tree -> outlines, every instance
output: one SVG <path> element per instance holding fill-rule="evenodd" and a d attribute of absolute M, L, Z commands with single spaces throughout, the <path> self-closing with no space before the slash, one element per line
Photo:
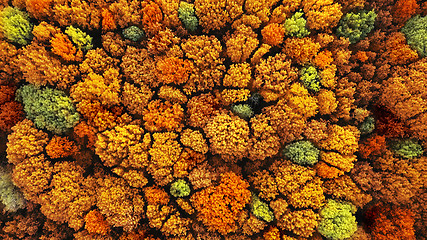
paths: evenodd
<path fill-rule="evenodd" d="M 85 99 L 90 100 L 96 100 L 100 101 L 104 105 L 109 106 L 120 103 L 119 95 L 120 89 L 120 79 L 118 69 L 110 68 L 103 73 L 103 75 L 99 75 L 95 73 L 89 73 L 83 80 L 72 86 L 71 90 L 70 95 L 74 102 L 80 102 Z"/>
<path fill-rule="evenodd" d="M 422 147 L 416 140 L 412 139 L 402 139 L 396 141 L 392 143 L 392 148 L 394 151 L 398 156 L 410 159 L 417 157 L 423 154 L 423 152 L 424 152 Z"/>
<path fill-rule="evenodd" d="M 63 60 L 68 61 L 74 61 L 78 60 L 77 55 L 77 54 L 81 55 L 81 53 L 79 54 L 74 46 L 67 36 L 61 33 L 57 33 L 50 41 L 52 48 L 52 52 L 60 56 Z"/>
<path fill-rule="evenodd" d="M 113 227 L 123 227 L 123 231 L 129 232 L 137 227 L 144 211 L 144 201 L 138 189 L 132 188 L 128 185 L 124 179 L 108 176 L 98 179 L 99 188 L 97 188 L 96 195 L 97 195 L 96 204 L 101 214 L 105 216 L 109 225 Z"/>
<path fill-rule="evenodd" d="M 95 179 L 91 177 L 83 177 L 84 169 L 72 162 L 68 162 L 58 162 L 53 166 L 52 179 L 48 191 L 40 195 L 41 212 L 49 219 L 62 223 L 67 223 L 73 229 L 78 230 L 82 228 L 84 224 L 84 216 L 91 208 L 95 204 L 96 200 L 93 196 L 95 195 Z M 58 214 L 59 211 L 63 214 Z"/>
<path fill-rule="evenodd" d="M 318 160 L 319 154 L 320 152 L 311 142 L 307 141 L 300 141 L 287 145 L 283 151 L 284 155 L 289 159 L 298 164 L 303 165 L 311 165 L 315 164 Z"/>
<path fill-rule="evenodd" d="M 392 240 L 403 239 L 413 240 L 415 239 L 414 228 L 414 223 L 413 214 L 410 210 L 394 205 L 390 205 L 382 203 L 378 203 L 371 206 L 365 211 L 364 215 L 367 225 L 369 231 L 374 239 L 383 240 L 389 239 Z"/>
<path fill-rule="evenodd" d="M 184 111 L 180 104 L 175 103 L 173 104 L 167 101 L 164 102 L 160 100 L 153 100 L 148 104 L 147 108 L 143 110 L 143 115 L 144 125 L 147 130 L 153 132 L 165 130 L 168 131 L 181 131 L 183 125 Z"/>
<path fill-rule="evenodd" d="M 318 92 L 320 89 L 320 78 L 318 74 L 317 69 L 313 66 L 306 66 L 308 67 L 303 67 L 300 71 L 300 79 L 305 87 L 309 90 L 313 91 L 314 92 Z"/>
<path fill-rule="evenodd" d="M 336 201 L 332 199 L 329 199 L 326 205 L 320 210 L 319 214 L 321 218 L 317 229 L 321 234 L 329 239 L 336 240 L 344 239 L 349 238 L 355 233 L 357 229 L 357 225 L 356 218 L 354 215 L 357 210 L 355 206 L 349 203 Z"/>
<path fill-rule="evenodd" d="M 80 117 L 70 99 L 64 92 L 50 88 L 46 88 L 42 89 L 30 84 L 29 85 L 25 85 L 18 89 L 16 94 L 18 101 L 22 102 L 24 106 L 24 110 L 28 118 L 34 121 L 36 127 L 49 130 L 57 134 L 61 134 L 73 127 L 78 122 Z"/>
<path fill-rule="evenodd" d="M 181 20 L 183 24 L 186 29 L 193 32 L 196 31 L 199 24 L 199 22 L 196 16 L 195 10 L 194 9 L 194 5 L 183 1 L 181 1 L 179 5 L 178 14 L 179 19 Z"/>
<path fill-rule="evenodd" d="M 251 194 L 249 190 L 248 191 L 249 184 L 239 176 L 232 172 L 226 172 L 221 175 L 220 185 L 215 186 L 211 186 L 193 194 L 190 200 L 197 212 L 197 216 L 200 221 L 202 221 L 209 231 L 215 231 L 215 230 L 224 235 L 237 231 L 237 226 L 236 222 L 245 205 L 249 203 Z"/>
<path fill-rule="evenodd" d="M 356 13 L 351 12 L 346 14 L 340 21 L 339 25 L 337 29 L 337 35 L 341 37 L 341 36 L 349 38 L 350 42 L 354 44 L 360 40 L 365 38 L 369 32 L 371 32 L 374 27 L 375 20 L 377 15 L 374 10 L 368 11 L 363 10 L 362 12 Z"/>
<path fill-rule="evenodd" d="M 261 32 L 263 38 L 263 42 L 272 46 L 276 46 L 280 45 L 283 41 L 286 29 L 283 26 L 276 23 L 272 23 L 270 24 L 269 24 L 262 29 Z"/>
<path fill-rule="evenodd" d="M 124 37 L 125 38 L 131 40 L 135 42 L 137 42 L 142 39 L 145 35 L 144 31 L 138 27 L 136 26 L 131 26 L 124 29 L 123 29 L 122 33 Z"/>
<path fill-rule="evenodd" d="M 213 154 L 218 154 L 225 160 L 231 162 L 235 162 L 240 159 L 241 159 L 247 155 L 248 142 L 249 136 L 249 130 L 248 123 L 244 120 L 236 116 L 231 116 L 227 114 L 223 113 L 216 116 L 206 125 L 205 132 L 208 138 L 211 145 L 210 147 Z"/>
<path fill-rule="evenodd" d="M 241 0 L 226 2 L 225 3 L 220 0 L 212 0 L 214 1 L 206 0 L 195 0 L 194 5 L 199 22 L 202 27 L 204 32 L 208 32 L 212 30 L 219 30 L 225 26 L 226 24 L 231 22 L 237 17 L 243 13 L 243 1 Z"/>
<path fill-rule="evenodd" d="M 96 234 L 105 235 L 111 231 L 110 227 L 106 221 L 103 215 L 97 210 L 92 210 L 84 216 L 85 224 L 85 228 L 88 232 L 92 234 Z"/>
<path fill-rule="evenodd" d="M 340 4 L 335 2 L 332 0 L 320 0 L 322 1 L 314 0 L 303 0 L 302 4 L 305 15 L 307 19 L 307 26 L 311 29 L 329 31 L 337 25 L 342 15 L 341 6 Z"/>
<path fill-rule="evenodd" d="M 226 47 L 227 55 L 233 62 L 237 63 L 241 63 L 246 61 L 259 44 L 259 40 L 257 39 L 257 35 L 251 27 L 242 24 L 237 26 L 234 31 L 230 38 L 226 42 Z"/>
<path fill-rule="evenodd" d="M 273 213 L 269 208 L 268 204 L 262 201 L 253 193 L 252 192 L 251 202 L 250 204 L 251 208 L 251 212 L 257 217 L 267 222 L 272 222 L 274 218 Z"/>
<path fill-rule="evenodd" d="M 290 18 L 286 19 L 284 26 L 287 35 L 289 35 L 293 37 L 297 37 L 302 38 L 310 34 L 306 27 L 306 22 L 307 22 L 303 16 L 303 12 L 297 12 Z"/>
<path fill-rule="evenodd" d="M 92 42 L 92 37 L 86 33 L 81 30 L 80 28 L 75 28 L 72 26 L 68 26 L 65 31 L 65 32 L 71 39 L 74 44 L 76 44 L 78 49 L 88 51 L 86 50 L 90 50 L 93 47 Z"/>
<path fill-rule="evenodd" d="M 27 45 L 31 40 L 32 36 L 31 32 L 33 28 L 33 26 L 30 21 L 28 14 L 16 8 L 8 6 L 0 11 L 0 30 L 7 39 L 12 42 L 17 43 L 21 45 Z"/>
<path fill-rule="evenodd" d="M 427 23 L 427 16 L 421 17 L 420 15 L 416 15 L 407 21 L 405 25 L 401 30 L 401 32 L 405 34 L 408 44 L 418 52 L 421 57 L 426 57 L 427 55 L 426 47 L 427 45 L 427 31 L 425 27 Z"/>
<path fill-rule="evenodd" d="M 186 181 L 182 179 L 179 179 L 177 180 L 171 184 L 170 191 L 171 194 L 175 197 L 184 197 L 189 196 L 191 191 L 190 187 Z"/>
<path fill-rule="evenodd" d="M 14 184 L 12 180 L 11 168 L 9 167 L 5 167 L 7 168 L 0 167 L 0 200 L 5 207 L 4 209 L 9 212 L 15 212 L 19 209 L 25 208 L 26 207 L 26 203 L 25 199 L 23 195 L 20 191 Z"/>

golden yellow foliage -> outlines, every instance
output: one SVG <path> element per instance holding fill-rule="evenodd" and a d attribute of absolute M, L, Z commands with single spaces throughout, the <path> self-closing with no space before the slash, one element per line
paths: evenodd
<path fill-rule="evenodd" d="M 106 220 L 111 227 L 123 227 L 123 230 L 127 232 L 131 231 L 137 227 L 144 211 L 144 204 L 143 197 L 139 194 L 139 190 L 129 187 L 124 179 L 106 176 L 101 179 L 98 179 L 99 188 L 97 188 L 97 201 L 96 205 L 99 209 L 100 213 L 106 217 Z"/>
<path fill-rule="evenodd" d="M 311 117 L 317 114 L 318 110 L 318 102 L 316 98 L 311 96 L 306 88 L 299 83 L 293 83 L 285 96 L 286 101 L 287 99 L 287 104 L 292 110 L 294 112 L 300 115 L 305 118 Z"/>
<path fill-rule="evenodd" d="M 97 140 L 95 144 L 95 152 L 101 159 L 105 166 L 110 167 L 120 165 L 122 161 L 130 155 L 130 148 L 135 145 L 141 144 L 140 141 L 144 133 L 143 129 L 136 125 L 125 125 L 124 127 L 116 126 L 114 129 L 105 131 L 97 135 Z"/>
<path fill-rule="evenodd" d="M 326 89 L 321 89 L 318 95 L 317 96 L 317 101 L 319 106 L 319 110 L 320 114 L 325 115 L 331 114 L 331 113 L 335 111 L 338 105 L 334 92 L 331 91 Z"/>
<path fill-rule="evenodd" d="M 184 86 L 184 92 L 188 95 L 193 92 L 200 91 L 211 90 L 215 86 L 220 85 L 226 67 L 223 64 L 224 59 L 220 57 L 222 50 L 221 42 L 214 36 L 209 36 L 204 35 L 200 36 L 196 36 L 192 35 L 180 45 L 186 57 L 192 60 L 195 68 L 188 81 Z"/>
<path fill-rule="evenodd" d="M 183 145 L 203 154 L 206 154 L 208 151 L 208 146 L 201 132 L 197 130 L 186 129 L 182 131 L 180 140 Z"/>
<path fill-rule="evenodd" d="M 307 24 L 310 29 L 319 30 L 330 32 L 333 27 L 337 26 L 337 25 L 343 14 L 341 10 L 342 6 L 338 3 L 336 3 L 332 0 L 303 0 L 302 4 L 305 15 L 307 18 Z"/>
<path fill-rule="evenodd" d="M 248 0 L 246 1 L 245 2 L 245 9 L 247 14 L 254 15 L 258 17 L 263 23 L 268 22 L 271 14 L 271 10 L 272 6 L 278 2 L 278 0 Z"/>
<path fill-rule="evenodd" d="M 204 128 L 210 119 L 214 116 L 219 112 L 219 100 L 214 97 L 210 92 L 205 94 L 201 94 L 197 96 L 192 97 L 187 104 L 187 119 L 189 125 L 193 127 L 197 127 Z"/>
<path fill-rule="evenodd" d="M 116 23 L 121 29 L 129 25 L 135 25 L 141 23 L 141 3 L 137 1 L 131 0 L 120 0 L 115 2 L 108 6 L 108 12 L 103 15 L 105 19 L 103 23 L 105 22 L 104 29 L 107 30 L 111 30 L 115 29 Z"/>
<path fill-rule="evenodd" d="M 81 1 L 72 1 L 72 5 L 69 1 L 62 1 L 54 0 L 54 3 L 52 7 L 53 13 L 52 20 L 56 21 L 61 26 L 77 25 L 89 30 L 98 29 L 101 21 L 101 12 L 99 11 L 95 2 Z"/>
<path fill-rule="evenodd" d="M 8 162 L 16 165 L 28 158 L 34 156 L 41 154 L 48 142 L 48 134 L 40 130 L 36 129 L 33 122 L 29 119 L 25 119 L 13 126 L 12 129 L 12 133 L 8 136 L 7 149 L 6 151 L 7 155 Z"/>
<path fill-rule="evenodd" d="M 149 102 L 154 94 L 154 92 L 146 85 L 140 82 L 140 86 L 135 85 L 127 82 L 124 82 L 123 87 L 121 101 L 132 115 L 133 114 L 143 115 L 144 108 L 149 104 Z"/>
<path fill-rule="evenodd" d="M 269 226 L 271 227 L 266 231 L 264 232 L 263 237 L 266 240 L 281 240 L 280 236 L 280 232 L 278 228 L 277 227 L 273 227 Z"/>
<path fill-rule="evenodd" d="M 181 21 L 178 17 L 178 10 L 180 2 L 179 0 L 153 0 L 157 3 L 161 10 L 163 14 L 163 23 L 166 27 L 171 28 L 177 27 L 181 25 Z"/>
<path fill-rule="evenodd" d="M 290 83 L 298 78 L 298 74 L 296 68 L 291 66 L 291 60 L 287 59 L 285 54 L 280 53 L 273 57 L 271 56 L 266 59 L 262 59 L 260 63 L 255 67 L 255 79 L 253 82 L 253 87 L 261 90 L 273 92 L 280 94 L 284 94 L 289 87 Z"/>
<path fill-rule="evenodd" d="M 258 64 L 261 60 L 264 55 L 270 51 L 271 46 L 267 44 L 262 44 L 254 53 L 251 59 L 251 64 L 254 65 Z"/>
<path fill-rule="evenodd" d="M 342 199 L 349 201 L 359 208 L 362 208 L 368 203 L 372 200 L 372 196 L 361 191 L 361 190 L 353 181 L 350 176 L 344 175 L 337 178 L 325 181 L 323 185 L 323 189 L 326 194 L 331 195 L 335 198 Z"/>
<path fill-rule="evenodd" d="M 163 186 L 168 184 L 173 180 L 172 171 L 172 167 L 178 160 L 181 154 L 182 150 L 181 146 L 176 139 L 178 138 L 178 134 L 171 132 L 164 132 L 160 133 L 153 133 L 153 143 L 149 151 L 151 158 L 148 168 L 149 173 L 151 174 L 158 185 Z"/>
<path fill-rule="evenodd" d="M 185 104 L 188 100 L 187 96 L 183 93 L 177 88 L 170 86 L 161 86 L 158 92 L 158 97 L 172 103 Z"/>
<path fill-rule="evenodd" d="M 243 88 L 239 89 L 225 89 L 218 93 L 220 101 L 223 106 L 228 106 L 234 103 L 247 101 L 246 100 L 249 98 L 250 93 L 251 94 L 249 89 L 246 89 Z"/>
<path fill-rule="evenodd" d="M 37 41 L 38 41 L 47 45 L 54 36 L 61 33 L 61 31 L 59 28 L 52 25 L 44 21 L 41 22 L 41 23 L 35 26 L 34 27 L 32 33 Z"/>
<path fill-rule="evenodd" d="M 327 150 L 334 150 L 344 155 L 350 155 L 354 153 L 358 150 L 358 142 L 360 134 L 356 127 L 352 126 L 348 126 L 342 127 L 338 125 L 329 125 L 328 130 L 329 135 L 328 138 L 323 140 L 319 142 L 320 147 Z"/>
<path fill-rule="evenodd" d="M 276 132 L 265 115 L 266 114 L 260 114 L 250 119 L 251 127 L 251 135 L 249 141 L 249 146 L 248 152 L 249 150 L 248 158 L 254 161 L 257 160 L 264 160 L 269 157 L 273 156 L 277 154 L 280 148 L 280 140 Z"/>
<path fill-rule="evenodd" d="M 323 206 L 325 202 L 325 198 L 322 187 L 322 182 L 319 178 L 315 177 L 312 181 L 308 182 L 303 185 L 297 190 L 293 192 L 288 197 L 288 203 L 293 206 L 297 208 L 306 208 L 319 209 Z"/>
<path fill-rule="evenodd" d="M 227 55 L 232 61 L 236 63 L 245 62 L 256 48 L 259 42 L 257 38 L 257 34 L 248 26 L 242 24 L 242 25 L 237 26 L 234 32 L 226 42 L 226 47 Z"/>
<path fill-rule="evenodd" d="M 311 38 L 307 37 L 303 38 L 287 38 L 284 45 L 283 52 L 291 58 L 296 62 L 301 65 L 306 64 L 313 60 L 315 56 L 316 56 L 320 49 L 320 45 L 319 43 L 315 43 Z"/>
<path fill-rule="evenodd" d="M 45 155 L 41 154 L 42 155 L 33 156 L 29 157 L 15 165 L 13 171 L 12 175 L 14 184 L 19 187 L 23 194 L 26 199 L 35 203 L 40 203 L 40 194 L 49 188 L 53 170 L 53 167 L 50 161 L 47 161 Z"/>
<path fill-rule="evenodd" d="M 296 164 L 292 163 L 289 161 L 281 161 L 277 160 L 269 169 L 274 173 L 279 192 L 288 197 L 290 195 L 308 182 L 312 181 L 315 176 L 315 172 L 313 169 Z"/>
<path fill-rule="evenodd" d="M 306 127 L 306 119 L 298 113 L 295 112 L 291 107 L 286 104 L 280 103 L 281 99 L 278 104 L 264 108 L 263 111 L 266 116 L 270 120 L 270 124 L 278 135 L 281 143 L 287 143 L 301 138 L 301 135 Z"/>
<path fill-rule="evenodd" d="M 122 59 L 120 67 L 123 72 L 125 77 L 129 82 L 134 83 L 141 84 L 143 83 L 151 87 L 158 87 L 159 83 L 156 78 L 155 69 L 151 66 L 155 66 L 155 62 L 153 58 L 149 53 L 147 49 L 143 48 L 137 48 L 132 46 L 128 46 L 126 50 L 125 54 Z"/>
<path fill-rule="evenodd" d="M 268 201 L 274 200 L 279 193 L 278 194 L 277 184 L 274 177 L 266 170 L 257 170 L 253 175 L 249 176 L 249 181 L 254 188 L 259 192 L 258 196 Z"/>
<path fill-rule="evenodd" d="M 284 230 L 291 231 L 295 234 L 307 238 L 312 236 L 315 231 L 317 226 L 320 219 L 319 215 L 309 208 L 304 210 L 295 211 L 291 211 L 288 213 L 283 215 L 278 221 L 278 227 Z"/>
<path fill-rule="evenodd" d="M 102 41 L 102 45 L 105 50 L 114 57 L 122 57 L 125 53 L 128 44 L 125 40 L 120 34 L 113 32 L 107 32 L 101 36 Z"/>
<path fill-rule="evenodd" d="M 249 129 L 248 125 L 246 121 L 236 116 L 231 116 L 225 113 L 221 113 L 214 117 L 206 126 L 205 131 L 206 135 L 209 139 L 211 151 L 214 154 L 218 154 L 225 160 L 230 162 L 234 162 L 241 159 L 247 155 L 248 142 L 249 138 Z"/>
<path fill-rule="evenodd" d="M 321 160 L 337 168 L 346 172 L 349 172 L 354 166 L 354 162 L 358 160 L 357 159 L 356 155 L 343 155 L 339 153 L 335 152 L 327 152 L 321 151 L 320 156 Z"/>
<path fill-rule="evenodd" d="M 76 230 L 81 229 L 84 224 L 84 216 L 91 208 L 95 204 L 96 200 L 93 196 L 95 195 L 95 181 L 92 177 L 84 178 L 84 169 L 72 162 L 63 161 L 55 164 L 53 170 L 53 176 L 50 185 L 51 189 L 47 193 L 43 193 L 40 197 L 40 202 L 41 206 L 40 210 L 47 218 L 60 223 L 68 223 L 68 226 Z"/>
<path fill-rule="evenodd" d="M 72 86 L 70 95 L 74 102 L 80 102 L 85 99 L 86 100 L 98 100 L 101 104 L 109 106 L 117 104 L 120 102 L 119 95 L 121 82 L 119 78 L 119 70 L 112 68 L 104 72 L 103 76 L 93 73 L 89 73 L 85 79 Z"/>
<path fill-rule="evenodd" d="M 226 87 L 236 87 L 243 88 L 247 87 L 251 79 L 251 69 L 249 64 L 247 63 L 241 63 L 237 64 L 232 64 L 228 70 L 227 69 L 227 73 L 224 77 L 223 82 L 223 86 Z"/>
<path fill-rule="evenodd" d="M 70 65 L 62 64 L 60 60 L 54 57 L 43 47 L 34 42 L 22 49 L 22 54 L 19 55 L 16 61 L 18 69 L 22 72 L 23 76 L 27 82 L 40 86 L 44 86 L 48 84 L 56 86 L 61 89 L 65 89 L 75 82 L 76 78 L 79 73 L 78 68 L 74 65 Z"/>
<path fill-rule="evenodd" d="M 235 18 L 243 13 L 243 0 L 227 1 L 225 2 L 221 0 L 195 0 L 194 3 L 195 10 L 199 20 L 199 24 L 203 27 L 203 32 L 208 32 L 212 30 L 219 30 L 225 26 L 228 23 L 232 22 Z"/>

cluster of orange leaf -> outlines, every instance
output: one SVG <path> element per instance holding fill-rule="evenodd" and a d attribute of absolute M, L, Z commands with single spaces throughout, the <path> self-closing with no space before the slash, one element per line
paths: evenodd
<path fill-rule="evenodd" d="M 231 239 L 323 239 L 317 227 L 322 220 L 320 212 L 329 199 L 349 202 L 359 210 L 358 228 L 351 239 L 427 239 L 427 158 L 424 153 L 409 159 L 395 153 L 391 143 L 404 139 L 415 139 L 421 148 L 427 148 L 427 58 L 422 58 L 399 30 L 412 17 L 418 14 L 427 15 L 427 4 L 417 0 L 187 0 L 0 0 L 0 12 L 9 5 L 29 14 L 33 25 L 30 44 L 22 46 L 9 42 L 0 30 L 0 166 L 9 165 L 13 182 L 26 200 L 26 208 L 16 212 L 5 212 L 3 190 L 0 190 L 0 239 L 7 239 Z M 27 84 L 58 89 L 71 99 L 81 120 L 61 136 L 38 128 L 34 121 L 26 118 L 26 106 L 15 98 L 16 90 Z M 375 28 L 367 37 L 353 44 L 346 38 L 336 36 L 335 31 L 343 16 L 363 9 L 376 11 Z M 286 146 L 308 141 L 317 151 L 314 164 L 302 164 L 283 153 Z M 301 13 L 310 33 L 302 37 L 291 37 L 284 23 L 297 12 Z M 77 27 L 93 38 L 93 49 L 80 49 L 64 29 L 70 26 Z M 196 31 L 187 29 L 182 14 L 184 1 L 192 9 L 199 24 Z M 312 90 L 302 81 L 303 69 L 310 67 L 316 71 L 313 82 L 320 89 Z M 124 35 L 124 30 L 132 26 L 145 32 L 137 42 Z M 310 157 L 311 150 L 305 149 L 297 154 L 299 158 Z"/>

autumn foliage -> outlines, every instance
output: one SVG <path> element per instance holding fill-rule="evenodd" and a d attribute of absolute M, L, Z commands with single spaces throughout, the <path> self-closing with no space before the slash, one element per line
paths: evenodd
<path fill-rule="evenodd" d="M 193 240 L 200 239 L 225 240 L 368 239 L 427 239 L 427 152 L 427 90 L 426 25 L 427 3 L 417 0 L 142 0 L 0 0 L 0 212 L 0 239 L 102 239 Z"/>

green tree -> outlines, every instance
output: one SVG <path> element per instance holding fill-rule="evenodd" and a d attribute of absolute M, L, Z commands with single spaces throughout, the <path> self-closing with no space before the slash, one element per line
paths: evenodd
<path fill-rule="evenodd" d="M 318 161 L 320 151 L 310 142 L 305 140 L 301 141 L 300 141 L 292 143 L 286 146 L 283 151 L 284 155 L 289 159 L 294 162 L 301 165 L 312 165 Z"/>
<path fill-rule="evenodd" d="M 136 42 L 143 38 L 145 35 L 144 31 L 139 28 L 140 27 L 135 26 L 131 26 L 127 28 L 122 31 L 124 37 L 135 42 Z"/>
<path fill-rule="evenodd" d="M 240 117 L 244 119 L 248 119 L 252 117 L 254 114 L 253 110 L 252 109 L 249 104 L 234 104 L 236 105 L 232 105 L 231 109 L 233 113 L 234 113 Z"/>
<path fill-rule="evenodd" d="M 426 57 L 427 55 L 427 16 L 422 17 L 419 15 L 417 15 L 408 20 L 405 25 L 401 30 L 402 33 L 404 33 L 407 40 L 407 42 L 412 48 L 416 49 L 420 56 L 422 57 Z"/>
<path fill-rule="evenodd" d="M 398 141 L 392 143 L 392 148 L 396 154 L 402 157 L 407 158 L 413 158 L 423 154 L 423 149 L 421 145 L 415 140 L 411 139 L 403 139 L 399 140 L 396 140 Z"/>
<path fill-rule="evenodd" d="M 23 103 L 25 112 L 28 118 L 34 122 L 36 127 L 49 130 L 57 134 L 61 134 L 73 127 L 79 120 L 79 115 L 76 111 L 71 99 L 62 91 L 49 88 L 42 89 L 30 84 L 21 87 L 17 90 L 16 95 L 17 100 Z"/>
<path fill-rule="evenodd" d="M 318 228 L 319 233 L 329 239 L 335 240 L 339 240 L 351 237 L 357 230 L 357 226 L 356 217 L 353 215 L 357 210 L 355 206 L 349 203 L 345 202 L 340 202 L 330 199 L 329 199 L 326 205 L 319 212 L 321 219 L 319 223 Z"/>
<path fill-rule="evenodd" d="M 19 10 L 19 9 L 10 6 L 3 9 L 0 13 L 0 29 L 3 33 L 3 34 L 9 41 L 23 45 L 25 45 L 29 43 L 32 37 L 32 32 L 33 26 L 30 21 L 29 17 L 27 13 Z"/>
<path fill-rule="evenodd" d="M 286 34 L 295 37 L 302 38 L 310 34 L 306 27 L 306 22 L 307 22 L 303 17 L 303 12 L 296 12 L 293 16 L 285 21 L 284 25 L 285 31 L 286 29 Z"/>
<path fill-rule="evenodd" d="M 262 201 L 253 193 L 252 194 L 250 206 L 251 208 L 251 212 L 257 217 L 267 222 L 270 222 L 274 220 L 274 215 L 272 211 L 270 209 L 267 203 L 266 203 Z"/>
<path fill-rule="evenodd" d="M 337 35 L 340 37 L 345 37 L 349 39 L 352 44 L 357 42 L 367 36 L 367 34 L 373 30 L 375 21 L 377 14 L 372 10 L 370 11 L 363 11 L 356 13 L 351 12 L 346 14 L 340 21 L 339 25 L 337 29 Z"/>
<path fill-rule="evenodd" d="M 359 130 L 361 134 L 368 134 L 372 132 L 375 128 L 375 121 L 374 117 L 370 116 L 367 116 L 364 121 L 359 125 Z"/>
<path fill-rule="evenodd" d="M 184 197 L 189 196 L 191 191 L 190 187 L 186 181 L 182 179 L 178 179 L 178 180 L 171 184 L 170 191 L 171 194 L 175 197 Z"/>
<path fill-rule="evenodd" d="M 5 210 L 10 212 L 14 212 L 18 210 L 26 207 L 26 203 L 25 199 L 23 195 L 18 188 L 14 185 L 12 180 L 11 169 L 5 168 L 0 167 L 0 200 L 5 206 Z"/>
<path fill-rule="evenodd" d="M 196 31 L 199 24 L 195 12 L 193 4 L 188 3 L 181 0 L 178 11 L 178 16 L 184 25 L 185 28 L 190 31 Z"/>
<path fill-rule="evenodd" d="M 74 44 L 76 44 L 79 49 L 88 51 L 86 50 L 92 49 L 93 45 L 92 44 L 92 37 L 78 28 L 74 28 L 73 26 L 70 26 L 66 28 L 65 32 L 71 39 Z"/>
<path fill-rule="evenodd" d="M 320 78 L 317 69 L 313 66 L 305 66 L 307 67 L 303 67 L 300 71 L 300 79 L 302 83 L 307 89 L 312 91 L 317 92 L 320 90 Z"/>

